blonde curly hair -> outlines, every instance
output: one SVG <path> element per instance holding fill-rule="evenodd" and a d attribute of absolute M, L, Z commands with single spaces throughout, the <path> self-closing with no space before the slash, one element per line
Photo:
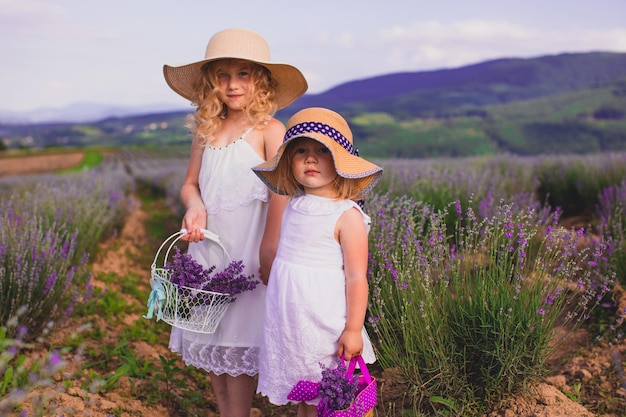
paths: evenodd
<path fill-rule="evenodd" d="M 198 146 L 207 146 L 213 141 L 215 132 L 221 127 L 221 119 L 225 117 L 228 109 L 220 99 L 218 93 L 218 85 L 217 74 L 221 68 L 230 64 L 238 59 L 225 59 L 206 63 L 201 68 L 202 75 L 194 87 L 198 93 L 197 110 L 186 118 L 187 126 L 192 132 Z M 255 126 L 261 126 L 277 112 L 277 105 L 274 100 L 276 92 L 276 82 L 272 79 L 270 71 L 263 66 L 250 61 L 242 61 L 248 63 L 251 79 L 254 86 L 252 99 L 248 106 L 243 110 Z"/>

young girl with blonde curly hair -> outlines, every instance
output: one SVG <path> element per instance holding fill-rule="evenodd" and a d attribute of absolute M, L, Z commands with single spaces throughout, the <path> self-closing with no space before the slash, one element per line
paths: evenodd
<path fill-rule="evenodd" d="M 243 261 L 246 275 L 254 274 L 261 280 L 267 279 L 277 246 L 282 212 L 286 203 L 283 197 L 270 193 L 250 168 L 274 156 L 285 132 L 284 124 L 272 116 L 276 111 L 289 105 L 306 91 L 307 83 L 300 71 L 291 65 L 271 62 L 267 42 L 256 33 L 245 29 L 226 29 L 215 34 L 210 40 L 203 60 L 183 66 L 164 66 L 165 79 L 170 87 L 198 107 L 188 119 L 188 124 L 194 136 L 186 176 L 179 195 L 186 208 L 181 227 L 189 232 L 182 239 L 189 241 L 189 255 L 205 267 L 216 266 L 223 269 L 228 262 L 221 250 L 204 237 L 203 228 L 218 235 L 231 259 Z M 265 285 L 258 285 L 254 290 L 240 294 L 230 306 L 214 334 L 204 334 L 173 328 L 170 338 L 170 349 L 181 355 L 185 363 L 208 371 L 221 417 L 249 417 L 254 391 L 254 377 L 258 372 L 258 359 L 263 327 Z"/>

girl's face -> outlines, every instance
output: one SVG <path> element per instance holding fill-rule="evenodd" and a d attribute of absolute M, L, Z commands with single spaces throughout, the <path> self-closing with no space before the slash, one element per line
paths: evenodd
<path fill-rule="evenodd" d="M 243 110 L 250 102 L 254 92 L 254 81 L 251 76 L 251 72 L 250 63 L 244 60 L 229 59 L 219 63 L 216 69 L 217 86 L 219 91 L 219 97 L 230 110 Z"/>
<path fill-rule="evenodd" d="M 338 195 L 334 181 L 337 175 L 330 150 L 324 145 L 317 141 L 312 139 L 303 138 L 297 139 L 291 147 L 290 153 L 291 157 L 291 168 L 296 181 L 303 186 L 305 194 L 311 194 L 325 197 L 334 198 Z"/>

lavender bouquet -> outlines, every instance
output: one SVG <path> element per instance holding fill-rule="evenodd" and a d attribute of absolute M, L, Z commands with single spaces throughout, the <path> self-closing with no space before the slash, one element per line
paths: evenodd
<path fill-rule="evenodd" d="M 353 375 L 348 375 L 344 361 L 338 359 L 336 368 L 327 367 L 320 363 L 322 370 L 322 378 L 319 384 L 318 391 L 321 399 L 318 408 L 318 415 L 321 415 L 324 408 L 336 411 L 346 409 L 352 404 L 358 389 L 358 378 Z"/>
<path fill-rule="evenodd" d="M 191 289 L 215 292 L 229 294 L 231 297 L 231 302 L 235 300 L 234 296 L 245 291 L 251 291 L 258 285 L 259 281 L 252 275 L 246 276 L 243 272 L 244 266 L 242 261 L 232 261 L 226 268 L 219 272 L 213 273 L 216 268 L 214 265 L 207 269 L 201 265 L 186 253 L 182 253 L 178 247 L 174 247 L 175 252 L 171 260 L 166 263 L 165 268 L 170 272 L 170 282 L 181 287 L 186 287 Z M 194 291 L 188 290 L 190 297 Z"/>

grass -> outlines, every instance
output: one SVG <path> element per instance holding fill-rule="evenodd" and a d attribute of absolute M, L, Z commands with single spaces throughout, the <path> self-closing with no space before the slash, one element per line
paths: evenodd
<path fill-rule="evenodd" d="M 60 170 L 59 173 L 77 172 L 90 169 L 96 167 L 102 162 L 103 158 L 102 153 L 98 150 L 92 149 L 88 149 L 84 151 L 83 158 L 80 163 L 70 168 L 64 170 Z"/>

